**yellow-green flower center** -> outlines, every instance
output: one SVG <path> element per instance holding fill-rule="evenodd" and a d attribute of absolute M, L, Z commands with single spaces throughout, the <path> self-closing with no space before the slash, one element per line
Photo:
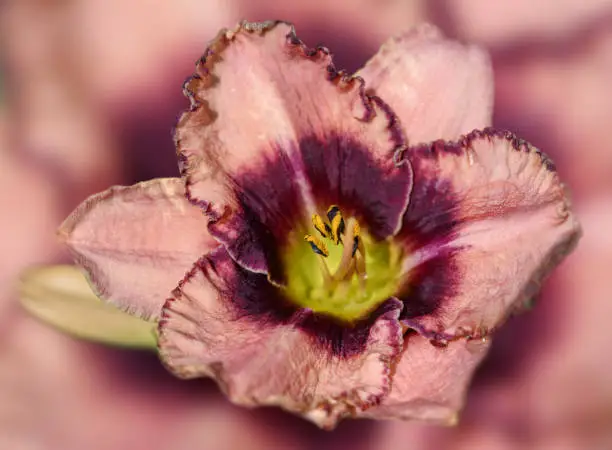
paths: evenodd
<path fill-rule="evenodd" d="M 290 239 L 291 244 L 285 256 L 284 264 L 287 276 L 286 293 L 291 301 L 299 306 L 309 308 L 316 312 L 328 315 L 345 322 L 353 322 L 363 318 L 388 298 L 396 293 L 400 280 L 402 250 L 390 240 L 376 241 L 359 224 L 355 218 L 343 218 L 338 206 L 331 206 L 327 212 L 327 221 L 317 214 L 312 216 L 313 233 L 300 236 L 296 232 Z"/>

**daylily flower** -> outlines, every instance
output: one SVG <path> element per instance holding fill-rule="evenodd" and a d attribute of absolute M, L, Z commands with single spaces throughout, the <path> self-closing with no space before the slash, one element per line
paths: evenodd
<path fill-rule="evenodd" d="M 245 23 L 220 33 L 197 64 L 197 72 L 183 87 L 192 107 L 179 118 L 175 136 L 182 178 L 153 180 L 128 187 L 114 187 L 85 201 L 65 222 L 60 231 L 101 298 L 143 319 L 158 321 L 158 350 L 164 364 L 180 378 L 212 377 L 233 402 L 247 406 L 278 405 L 329 429 L 342 417 L 417 418 L 453 424 L 472 373 L 487 351 L 490 333 L 534 295 L 541 280 L 575 244 L 580 231 L 552 162 L 540 151 L 510 133 L 488 129 L 492 103 L 491 75 L 487 57 L 480 50 L 447 41 L 433 28 L 425 26 L 389 41 L 355 77 L 336 69 L 326 48 L 306 48 L 287 23 Z"/>

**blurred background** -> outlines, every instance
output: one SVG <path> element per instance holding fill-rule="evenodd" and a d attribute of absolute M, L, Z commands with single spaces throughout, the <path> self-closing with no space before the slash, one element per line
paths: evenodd
<path fill-rule="evenodd" d="M 284 2 L 273 0 L 129 0 L 3 0 L 0 9 L 0 449 L 15 450 L 306 449 L 437 449 L 597 449 L 612 450 L 612 147 L 607 139 L 612 132 L 612 0 L 500 0 L 493 2 L 470 0 L 316 0 Z M 452 38 L 481 44 L 491 52 L 496 80 L 495 126 L 512 130 L 553 157 L 564 180 L 568 183 L 585 234 L 579 246 L 546 283 L 539 302 L 531 313 L 511 320 L 495 339 L 493 349 L 475 377 L 460 425 L 450 429 L 400 422 L 348 421 L 331 433 L 274 409 L 245 410 L 230 405 L 209 381 L 180 382 L 166 373 L 153 354 L 108 348 L 74 340 L 28 317 L 18 306 L 13 283 L 21 270 L 30 264 L 69 261 L 53 235 L 58 225 L 83 198 L 112 184 L 127 184 L 155 177 L 177 175 L 171 131 L 179 112 L 188 106 L 180 87 L 208 42 L 221 27 L 232 26 L 240 19 L 258 20 L 278 18 L 294 22 L 299 35 L 308 45 L 325 44 L 336 54 L 337 65 L 353 71 L 366 61 L 388 36 L 422 21 L 433 22 Z"/>

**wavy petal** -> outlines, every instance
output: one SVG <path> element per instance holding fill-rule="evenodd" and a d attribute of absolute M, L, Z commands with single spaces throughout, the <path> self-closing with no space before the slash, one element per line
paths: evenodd
<path fill-rule="evenodd" d="M 391 392 L 383 400 L 380 405 L 365 412 L 362 416 L 377 419 L 399 418 L 404 419 L 418 419 L 451 425 L 457 422 L 459 412 L 463 406 L 466 392 L 474 371 L 488 351 L 490 340 L 479 340 L 471 341 L 463 339 L 452 342 L 442 347 L 433 345 L 424 337 L 412 332 L 404 337 L 404 350 L 394 373 Z"/>
<path fill-rule="evenodd" d="M 77 263 L 85 269 L 95 290 L 99 296 L 122 309 L 144 318 L 156 318 L 160 313 L 165 299 L 195 261 L 218 244 L 206 231 L 207 220 L 199 208 L 194 207 L 186 200 L 183 181 L 178 178 L 152 180 L 127 187 L 113 187 L 86 200 L 68 217 L 59 230 L 59 234 L 74 254 Z"/>
<path fill-rule="evenodd" d="M 357 74 L 365 79 L 367 86 L 386 101 L 399 117 L 411 144 L 426 143 L 437 139 L 454 140 L 471 131 L 491 125 L 493 101 L 493 74 L 488 55 L 481 49 L 445 39 L 441 32 L 431 25 L 423 25 L 387 41 L 380 50 Z"/>
<path fill-rule="evenodd" d="M 198 262 L 166 303 L 159 326 L 159 347 L 162 360 L 176 375 L 188 378 L 202 376 L 214 377 L 233 402 L 248 406 L 277 405 L 307 418 L 322 427 L 332 428 L 340 418 L 356 414 L 379 402 L 388 392 L 390 379 L 390 368 L 401 348 L 402 332 L 398 320 L 401 303 L 394 300 L 389 301 L 371 324 L 363 346 L 358 353 L 344 354 L 336 353 L 325 340 L 302 329 L 300 324 L 313 318 L 312 312 L 305 310 L 298 311 L 285 324 L 275 320 L 271 315 L 251 315 L 248 305 L 256 305 L 272 294 L 271 289 L 277 289 L 268 283 L 265 276 L 243 270 L 231 258 L 225 249 L 218 249 Z M 350 345 L 350 337 L 344 336 L 345 345 Z"/>
<path fill-rule="evenodd" d="M 399 237 L 404 240 L 411 253 L 405 267 L 408 281 L 403 295 L 399 295 L 406 305 L 402 322 L 430 338 L 444 340 L 463 335 L 482 336 L 498 326 L 503 319 L 536 294 L 542 279 L 574 246 L 580 234 L 580 228 L 569 208 L 569 200 L 551 161 L 537 149 L 509 133 L 488 129 L 482 132 L 473 132 L 457 143 L 436 142 L 431 145 L 411 149 L 408 156 L 414 167 L 415 182 L 410 205 L 404 216 L 404 225 Z M 433 286 L 431 290 L 419 289 L 418 285 Z M 422 270 L 433 261 L 432 270 Z M 418 274 L 414 282 L 410 281 L 413 274 Z"/>
<path fill-rule="evenodd" d="M 308 222 L 312 213 L 328 207 L 333 201 L 358 211 L 370 221 L 371 228 L 383 238 L 398 230 L 411 187 L 410 169 L 408 165 L 396 167 L 391 156 L 405 143 L 394 114 L 380 99 L 366 95 L 362 79 L 348 76 L 335 68 L 328 50 L 324 48 L 310 49 L 298 40 L 291 25 L 282 23 L 243 23 L 233 31 L 223 31 L 211 45 L 197 66 L 197 73 L 185 84 L 185 91 L 191 102 L 191 109 L 183 114 L 178 123 L 175 138 L 191 201 L 201 206 L 212 218 L 211 233 L 227 245 L 232 256 L 246 268 L 262 273 L 268 271 L 271 257 L 265 249 L 280 245 L 288 232 Z M 212 178 L 226 188 L 213 193 L 205 184 Z"/>

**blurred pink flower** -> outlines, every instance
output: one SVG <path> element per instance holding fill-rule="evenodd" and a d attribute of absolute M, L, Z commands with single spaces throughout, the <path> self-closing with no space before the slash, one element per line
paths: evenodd
<path fill-rule="evenodd" d="M 528 46 L 542 40 L 555 41 L 563 41 L 587 25 L 602 19 L 609 20 L 612 9 L 612 0 L 543 0 L 532 2 L 526 0 L 489 2 L 482 2 L 478 0 L 464 0 L 457 2 L 450 0 L 441 0 L 432 11 L 433 15 L 439 17 L 450 32 L 467 40 L 495 49 L 519 42 Z"/>
<path fill-rule="evenodd" d="M 5 113 L 0 107 L 0 204 L 4 212 L 0 219 L 0 228 L 2 232 L 2 242 L 3 256 L 0 260 L 0 299 L 5 298 L 9 295 L 14 281 L 23 267 L 29 264 L 46 261 L 54 254 L 54 247 L 45 235 L 46 230 L 52 229 L 63 214 L 57 210 L 58 199 L 57 194 L 52 185 L 41 173 L 41 169 L 30 165 L 20 155 L 10 151 Z M 0 302 L 0 318 L 3 314 L 2 309 L 9 306 L 4 302 Z M 19 195 L 15 195 L 15 186 L 20 186 Z M 22 234 L 30 238 L 20 240 Z M 24 209 L 24 204 L 29 206 Z"/>
<path fill-rule="evenodd" d="M 244 23 L 234 30 L 224 32 L 211 44 L 185 88 L 192 107 L 180 118 L 175 137 L 184 179 L 161 179 L 96 194 L 78 208 L 60 230 L 101 297 L 140 317 L 159 319 L 159 349 L 163 362 L 179 377 L 213 376 L 233 402 L 250 406 L 270 404 L 301 414 L 321 426 L 332 427 L 345 416 L 418 418 L 453 423 L 472 372 L 487 351 L 489 333 L 536 291 L 539 282 L 575 244 L 579 231 L 552 163 L 543 153 L 511 134 L 487 129 L 460 137 L 462 133 L 490 123 L 491 81 L 487 58 L 481 51 L 444 40 L 437 30 L 427 26 L 389 41 L 359 73 L 369 84 L 336 70 L 326 48 L 306 48 L 287 25 L 274 23 Z M 335 254 L 313 232 L 305 237 L 314 252 L 300 238 L 309 228 L 303 217 L 312 217 L 315 230 L 334 244 L 345 241 Z M 168 294 L 195 260 L 195 264 L 168 298 Z M 439 138 L 460 140 L 418 145 Z M 328 224 L 318 213 L 330 205 L 328 212 Z M 339 267 L 331 274 L 326 257 Z"/>
<path fill-rule="evenodd" d="M 219 27 L 243 18 L 283 17 L 295 23 L 307 41 L 326 44 L 336 50 L 340 67 L 357 68 L 385 37 L 427 16 L 453 37 L 486 45 L 492 53 L 496 82 L 495 125 L 513 130 L 550 154 L 577 198 L 578 212 L 586 214 L 584 244 L 545 286 L 544 298 L 531 314 L 511 321 L 498 336 L 483 373 L 477 378 L 463 423 L 453 432 L 404 424 L 371 426 L 363 421 L 343 424 L 337 432 L 316 436 L 331 448 L 341 448 L 350 441 L 352 448 L 456 448 L 553 448 L 597 448 L 588 441 L 607 431 L 606 395 L 597 396 L 602 382 L 583 381 L 584 372 L 574 372 L 575 388 L 544 396 L 520 386 L 536 372 L 520 362 L 537 360 L 558 353 L 553 343 L 571 340 L 586 348 L 605 348 L 608 328 L 597 324 L 612 284 L 592 266 L 604 270 L 612 250 L 606 245 L 603 213 L 607 200 L 611 153 L 605 144 L 612 115 L 609 106 L 610 51 L 605 27 L 610 15 L 610 0 L 548 2 L 516 1 L 485 2 L 397 1 L 224 2 L 220 7 L 213 2 L 180 1 L 166 7 L 143 0 L 132 2 L 24 2 L 3 2 L 22 11 L 17 15 L 0 11 L 3 58 L 10 130 L 49 129 L 58 143 L 83 134 L 71 131 L 70 124 L 80 109 L 42 104 L 54 96 L 33 96 L 28 86 L 67 84 L 54 98 L 76 98 L 86 92 L 86 100 L 73 103 L 98 110 L 81 114 L 94 119 L 105 132 L 100 134 L 108 144 L 70 143 L 67 149 L 54 145 L 24 150 L 14 143 L 1 149 L 2 195 L 2 230 L 0 288 L 2 286 L 0 372 L 19 362 L 39 376 L 15 376 L 0 389 L 0 415 L 39 420 L 0 422 L 0 434 L 19 438 L 38 437 L 28 448 L 83 448 L 111 426 L 114 442 L 100 448 L 125 448 L 139 435 L 148 435 L 153 449 L 162 429 L 158 413 L 144 416 L 135 410 L 124 419 L 139 417 L 139 427 L 116 428 L 111 413 L 102 420 L 84 412 L 95 412 L 90 403 L 106 401 L 111 412 L 116 381 L 132 386 L 141 376 L 127 371 L 123 353 L 71 341 L 18 312 L 8 296 L 16 274 L 29 263 L 54 260 L 59 252 L 52 235 L 58 221 L 79 198 L 120 179 L 124 183 L 160 175 L 174 175 L 175 163 L 167 134 L 182 100 L 176 88 L 192 65 L 193 56 Z M 99 377 L 93 402 L 74 403 L 60 422 L 48 422 L 56 416 L 68 391 L 89 379 L 78 371 L 103 353 L 109 357 L 91 373 Z M 177 421 L 194 397 L 185 385 L 166 380 L 155 385 L 142 386 L 143 410 L 156 411 L 163 403 L 154 401 L 158 390 L 186 392 L 171 406 Z M 10 108 L 19 103 L 23 112 L 44 110 L 52 124 L 64 115 L 68 125 L 45 126 L 39 113 L 38 125 L 15 125 Z M 540 414 L 551 397 L 565 399 L 555 412 L 566 417 L 563 430 L 540 427 L 546 416 L 531 423 L 537 410 Z M 568 359 L 563 364 L 597 375 L 604 383 L 611 372 L 598 355 L 585 353 L 580 365 Z M 56 58 L 58 48 L 64 48 L 78 74 L 44 77 Z M 77 376 L 59 376 L 52 385 L 45 380 L 57 363 L 34 364 L 44 354 L 71 356 L 61 359 L 66 373 L 75 372 Z M 211 444 L 205 434 L 178 433 L 170 435 L 175 447 Z M 529 401 L 528 407 L 506 407 L 509 392 Z M 596 315 L 586 314 L 568 329 L 566 318 L 582 308 Z M 584 390 L 601 401 L 572 408 L 572 402 L 582 401 Z M 60 44 L 52 30 L 57 16 L 67 39 Z M 32 35 L 49 46 L 29 55 Z M 30 365 L 14 357 L 28 342 Z M 78 444 L 66 425 L 79 423 Z M 220 404 L 207 398 L 195 396 L 194 403 Z M 189 424 L 195 433 L 206 423 L 195 420 Z M 7 393 L 23 393 L 7 403 Z M 565 370 L 558 370 L 551 378 L 564 376 Z M 18 89 L 12 82 L 25 79 Z M 67 428 L 61 436 L 52 430 Z M 3 339 L 13 333 L 20 339 Z M 16 416 L 15 405 L 24 413 Z M 581 329 L 589 331 L 584 340 Z"/>

